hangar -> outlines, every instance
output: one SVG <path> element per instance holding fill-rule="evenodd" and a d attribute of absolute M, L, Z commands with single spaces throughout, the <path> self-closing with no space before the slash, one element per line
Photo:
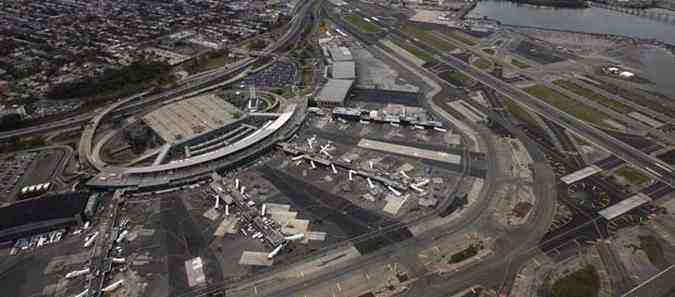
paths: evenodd
<path fill-rule="evenodd" d="M 0 208 L 0 243 L 51 231 L 56 229 L 63 228 L 73 225 L 82 224 L 86 218 L 84 213 L 87 203 L 90 198 L 89 194 L 85 192 L 72 192 L 50 195 L 42 198 L 26 200 L 4 207 Z"/>
<path fill-rule="evenodd" d="M 346 98 L 350 91 L 355 81 L 353 80 L 330 79 L 322 88 L 319 92 L 315 99 L 317 103 L 321 106 L 328 107 L 343 106 L 345 102 Z"/>

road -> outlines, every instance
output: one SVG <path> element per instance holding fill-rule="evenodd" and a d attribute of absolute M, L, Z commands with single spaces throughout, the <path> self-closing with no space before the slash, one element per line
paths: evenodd
<path fill-rule="evenodd" d="M 388 38 L 409 43 L 433 54 L 441 62 L 463 73 L 502 94 L 526 106 L 533 111 L 550 120 L 582 136 L 591 142 L 609 151 L 621 159 L 639 168 L 643 168 L 649 175 L 666 184 L 675 187 L 675 174 L 670 166 L 647 154 L 623 142 L 561 110 L 554 107 L 518 88 L 470 65 L 460 59 L 426 44 L 417 39 L 402 32 L 395 27 L 373 19 L 374 23 L 386 29 L 389 34 Z M 363 17 L 373 17 L 365 13 L 366 10 L 362 9 L 355 13 Z"/>
<path fill-rule="evenodd" d="M 189 80 L 187 83 L 178 87 L 147 98 L 141 102 L 116 111 L 115 114 L 123 114 L 139 108 L 143 108 L 170 98 L 199 89 L 222 80 L 229 75 L 236 72 L 241 72 L 246 66 L 250 65 L 258 59 L 247 58 L 234 65 L 225 66 L 193 75 L 194 79 Z M 101 112 L 101 108 L 64 119 L 50 122 L 35 126 L 3 132 L 0 132 L 0 140 L 5 140 L 11 138 L 51 132 L 83 125 L 93 119 Z M 306 19 L 297 17 L 306 15 L 310 6 L 305 4 L 312 1 L 307 1 L 296 6 L 296 12 L 290 23 L 290 26 L 283 36 L 263 50 L 263 53 L 271 54 L 292 43 L 295 39 L 299 37 Z M 142 98 L 150 93 L 146 91 L 130 97 Z M 118 102 L 113 104 L 118 107 L 124 104 L 117 104 L 122 101 L 131 102 L 129 98 L 119 99 Z M 111 106 L 103 108 L 106 109 Z"/>
<path fill-rule="evenodd" d="M 394 244 L 375 252 L 360 257 L 333 268 L 328 268 L 315 274 L 306 276 L 302 281 L 282 288 L 280 284 L 274 289 L 263 291 L 259 288 L 254 293 L 260 296 L 299 296 L 323 286 L 330 285 L 339 277 L 351 273 L 356 273 L 363 267 L 388 264 L 395 262 L 410 264 L 409 266 L 416 266 L 418 252 L 432 246 L 439 238 L 465 231 L 470 227 L 475 227 L 479 230 L 489 230 L 503 234 L 498 236 L 495 254 L 487 258 L 478 265 L 468 267 L 460 272 L 445 276 L 429 274 L 424 271 L 417 270 L 410 276 L 419 278 L 405 295 L 410 296 L 447 296 L 450 292 L 470 287 L 477 283 L 494 287 L 501 287 L 511 282 L 515 276 L 519 265 L 539 253 L 538 244 L 540 239 L 545 233 L 553 215 L 555 196 L 550 194 L 555 183 L 555 177 L 542 151 L 533 151 L 534 167 L 534 192 L 537 197 L 546 197 L 535 204 L 529 222 L 504 234 L 504 227 L 497 226 L 491 218 L 492 213 L 486 211 L 490 203 L 490 198 L 496 189 L 487 182 L 482 194 L 482 199 L 451 223 L 429 231 L 415 238 Z M 513 133 L 523 138 L 528 149 L 538 150 L 521 130 Z M 425 76 L 425 80 L 441 81 L 418 67 L 415 71 Z M 227 293 L 232 296 L 244 296 L 251 292 Z M 428 104 L 434 109 L 442 109 L 429 99 Z M 505 123 L 506 128 L 516 128 Z M 442 91 L 436 96 L 445 96 Z M 491 168 L 496 170 L 497 165 L 493 164 Z M 447 90 L 448 86 L 443 84 L 443 89 Z M 494 154 L 494 149 L 487 148 Z M 412 65 L 406 67 L 417 67 Z"/>

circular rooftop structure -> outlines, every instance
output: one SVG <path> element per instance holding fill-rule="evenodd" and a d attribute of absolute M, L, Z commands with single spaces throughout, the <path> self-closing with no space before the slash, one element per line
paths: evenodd
<path fill-rule="evenodd" d="M 220 93 L 210 93 L 171 101 L 144 113 L 139 113 L 114 124 L 113 128 L 96 137 L 99 122 L 119 106 L 107 109 L 100 114 L 85 128 L 80 145 L 80 151 L 86 153 L 86 161 L 100 172 L 86 184 L 98 188 L 170 188 L 202 178 L 214 171 L 246 162 L 265 152 L 278 141 L 289 137 L 303 122 L 307 101 L 292 103 L 274 93 L 251 90 L 247 92 L 243 90 L 230 90 Z M 140 149 L 133 147 L 132 143 L 143 143 Z"/>

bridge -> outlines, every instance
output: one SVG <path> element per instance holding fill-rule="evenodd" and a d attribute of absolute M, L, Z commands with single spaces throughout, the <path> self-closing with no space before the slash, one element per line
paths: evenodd
<path fill-rule="evenodd" d="M 604 3 L 590 2 L 590 6 L 602 8 L 636 16 L 640 17 L 647 18 L 657 21 L 670 24 L 675 24 L 675 13 L 670 13 L 650 10 L 643 8 L 635 8 L 623 6 L 616 4 L 608 3 Z"/>

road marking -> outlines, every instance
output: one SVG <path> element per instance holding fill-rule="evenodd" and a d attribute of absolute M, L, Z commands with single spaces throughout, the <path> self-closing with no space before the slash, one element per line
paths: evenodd
<path fill-rule="evenodd" d="M 537 267 L 541 266 L 539 262 L 535 259 L 533 259 L 534 262 Z"/>
<path fill-rule="evenodd" d="M 369 274 L 366 272 L 364 272 L 364 275 L 367 280 L 371 279 L 370 278 Z"/>
<path fill-rule="evenodd" d="M 257 287 L 255 286 L 253 287 L 255 295 L 258 295 Z"/>
<path fill-rule="evenodd" d="M 340 283 L 336 283 L 336 286 L 339 292 L 340 291 L 341 293 L 342 289 L 340 285 Z"/>

